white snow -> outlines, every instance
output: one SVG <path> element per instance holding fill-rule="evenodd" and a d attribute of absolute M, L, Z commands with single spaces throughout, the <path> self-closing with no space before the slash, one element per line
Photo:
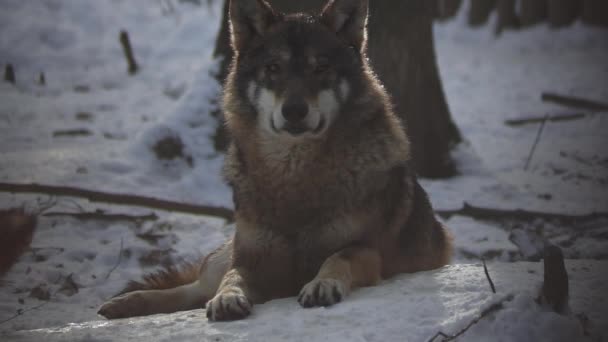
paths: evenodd
<path fill-rule="evenodd" d="M 451 334 L 505 294 L 514 295 L 504 309 L 469 330 L 471 339 L 482 340 L 576 340 L 580 335 L 578 320 L 544 311 L 533 302 L 535 287 L 541 279 L 540 265 L 489 263 L 499 294 L 491 295 L 479 265 L 458 265 L 482 257 L 504 261 L 538 259 L 545 240 L 560 245 L 569 259 L 608 259 L 608 219 L 566 222 L 481 221 L 457 215 L 445 221 L 455 234 L 456 264 L 440 271 L 400 276 L 377 287 L 356 291 L 350 299 L 334 308 L 303 310 L 290 298 L 258 306 L 252 319 L 240 322 L 208 324 L 200 311 L 113 322 L 101 321 L 96 312 L 101 303 L 124 287 L 127 282 L 168 263 L 194 259 L 211 251 L 232 234 L 234 228 L 215 218 L 155 211 L 157 221 L 81 220 L 67 216 L 41 217 L 31 247 L 0 281 L 0 331 L 16 340 L 112 340 L 132 338 L 170 339 L 273 340 L 428 340 L 438 329 Z M 231 193 L 219 176 L 223 156 L 213 149 L 213 135 L 219 123 L 208 113 L 217 108 L 219 86 L 212 76 L 219 64 L 211 55 L 221 15 L 221 1 L 165 0 L 62 1 L 52 0 L 4 0 L 0 14 L 0 67 L 9 62 L 15 66 L 17 85 L 0 81 L 0 182 L 64 185 L 109 192 L 141 195 L 183 202 L 231 207 Z M 608 129 L 607 113 L 588 113 L 584 119 L 547 124 L 528 170 L 523 168 L 539 126 L 506 127 L 504 119 L 582 112 L 539 101 L 542 92 L 549 91 L 608 102 L 608 42 L 605 31 L 579 25 L 555 31 L 543 25 L 495 38 L 490 27 L 474 30 L 464 26 L 464 10 L 458 19 L 435 25 L 436 48 L 443 84 L 453 117 L 466 140 L 453 153 L 461 174 L 448 180 L 421 180 L 437 209 L 458 209 L 465 202 L 488 208 L 521 209 L 570 214 L 608 213 Z M 607 326 L 606 317 L 604 262 L 581 261 L 569 261 L 573 312 L 585 312 L 595 327 Z M 25 205 L 31 212 L 53 203 L 48 212 L 104 212 L 134 215 L 151 214 L 151 209 L 101 204 L 75 198 L 0 193 L 0 209 Z M 140 71 L 130 77 L 117 36 L 122 28 L 129 32 Z M 166 136 L 182 141 L 182 157 L 160 160 L 152 149 Z M 83 130 L 83 135 L 60 135 L 67 130 Z M 40 73 L 45 73 L 46 86 L 36 84 Z"/>
<path fill-rule="evenodd" d="M 197 6 L 190 2 L 178 2 L 172 5 L 173 12 L 166 12 L 161 2 L 140 0 L 107 2 L 10 1 L 0 15 L 4 33 L 0 38 L 0 64 L 12 63 L 16 69 L 17 87 L 0 82 L 0 129 L 2 133 L 0 180 L 70 185 L 115 192 L 130 192 L 182 201 L 231 206 L 231 197 L 219 174 L 223 157 L 213 150 L 211 136 L 218 122 L 209 116 L 219 92 L 219 86 L 212 76 L 217 64 L 211 55 L 219 24 L 220 4 Z M 178 132 L 188 154 L 194 159 L 192 168 L 180 159 L 158 163 L 150 146 L 165 135 Z M 128 30 L 141 71 L 133 77 L 128 75 L 118 36 L 121 29 Z M 87 129 L 91 136 L 53 136 L 58 130 Z M 47 84 L 44 88 L 35 82 L 40 72 L 44 72 Z M 79 119 L 78 113 L 86 113 L 87 120 Z"/>
<path fill-rule="evenodd" d="M 484 182 L 475 187 L 470 171 L 462 176 L 462 185 L 450 180 L 438 190 L 456 191 L 474 203 L 496 208 L 518 208 L 560 213 L 575 213 L 606 212 L 608 208 L 608 149 L 601 148 L 608 145 L 608 116 L 604 113 L 592 113 L 583 110 L 566 108 L 541 101 L 541 94 L 545 91 L 608 102 L 608 41 L 605 29 L 587 27 L 578 23 L 566 29 L 554 30 L 542 24 L 522 31 L 506 31 L 497 39 L 489 27 L 478 29 L 463 29 L 467 10 L 462 10 L 455 21 L 435 25 L 436 48 L 443 84 L 454 119 L 471 148 L 480 160 L 479 165 L 497 181 L 493 184 L 483 177 Z M 504 124 L 504 120 L 574 113 L 589 114 L 579 121 L 547 122 L 527 172 L 524 167 L 538 130 L 538 124 L 510 127 Z M 435 196 L 431 196 L 432 201 L 441 201 Z M 433 190 L 438 186 L 430 185 Z"/>
<path fill-rule="evenodd" d="M 507 261 L 514 255 L 519 253 L 518 247 L 511 242 L 509 237 L 509 233 L 491 224 L 480 222 L 468 217 L 456 216 L 445 222 L 454 236 L 454 246 L 456 250 L 456 259 L 462 258 L 464 259 L 473 257 L 477 259 L 484 258 L 497 258 Z"/>
<path fill-rule="evenodd" d="M 233 341 L 427 341 L 439 331 L 448 334 L 455 334 L 480 315 L 482 311 L 504 300 L 503 308 L 487 315 L 465 333 L 461 340 L 486 341 L 592 341 L 583 333 L 583 327 L 574 314 L 583 311 L 598 325 L 586 328 L 597 337 L 607 338 L 608 304 L 600 289 L 608 285 L 608 277 L 602 272 L 608 265 L 605 261 L 572 261 L 567 264 L 572 283 L 571 296 L 572 315 L 560 315 L 538 306 L 535 301 L 542 276 L 542 265 L 538 263 L 489 263 L 488 268 L 497 290 L 496 295 L 491 292 L 481 264 L 447 266 L 439 270 L 399 276 L 383 282 L 380 286 L 355 290 L 345 301 L 328 308 L 302 309 L 294 298 L 281 299 L 255 306 L 252 316 L 245 320 L 233 322 L 208 323 L 202 309 L 173 314 L 111 321 L 94 321 L 81 324 L 70 324 L 58 327 L 10 333 L 5 336 L 13 341 L 70 341 L 77 340 L 98 341 L 139 339 L 150 341 L 200 340 Z"/>

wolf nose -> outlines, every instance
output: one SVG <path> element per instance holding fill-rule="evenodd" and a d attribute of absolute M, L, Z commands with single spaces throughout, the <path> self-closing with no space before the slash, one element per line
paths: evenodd
<path fill-rule="evenodd" d="M 285 119 L 289 122 L 294 123 L 298 122 L 305 118 L 308 113 L 308 103 L 301 101 L 294 101 L 292 102 L 290 101 L 283 104 L 282 109 L 282 114 Z"/>

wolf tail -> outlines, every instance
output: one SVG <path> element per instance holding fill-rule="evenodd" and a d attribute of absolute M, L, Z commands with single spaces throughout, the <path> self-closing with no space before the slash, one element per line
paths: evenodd
<path fill-rule="evenodd" d="M 221 281 L 231 264 L 232 246 L 232 239 L 208 255 L 200 262 L 186 263 L 150 274 L 143 277 L 142 281 L 131 281 L 119 294 L 112 298 L 99 309 L 98 313 L 109 319 L 122 318 L 188 310 L 204 307 L 207 301 L 214 296 Z"/>
<path fill-rule="evenodd" d="M 187 262 L 174 266 L 170 266 L 164 269 L 148 274 L 144 275 L 140 281 L 130 281 L 124 289 L 119 292 L 116 296 L 135 291 L 158 290 L 162 290 L 169 289 L 195 282 L 200 277 L 201 267 L 205 261 L 204 259 L 196 262 Z"/>

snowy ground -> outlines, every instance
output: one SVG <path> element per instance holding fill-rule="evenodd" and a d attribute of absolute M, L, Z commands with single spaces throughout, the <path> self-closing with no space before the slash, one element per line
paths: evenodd
<path fill-rule="evenodd" d="M 0 15 L 0 64 L 13 63 L 16 73 L 17 85 L 0 82 L 0 182 L 66 185 L 110 192 L 143 195 L 185 202 L 231 207 L 230 193 L 219 177 L 222 156 L 213 149 L 212 136 L 218 123 L 208 114 L 214 109 L 219 87 L 211 75 L 217 65 L 211 54 L 221 12 L 219 2 L 176 0 L 55 1 L 5 0 Z M 607 32 L 578 25 L 557 31 L 541 26 L 522 32 L 506 32 L 496 40 L 490 28 L 474 30 L 464 27 L 462 17 L 435 27 L 437 52 L 443 83 L 454 118 L 467 141 L 454 152 L 462 174 L 449 180 L 422 182 L 437 209 L 459 209 L 464 201 L 478 206 L 506 209 L 524 209 L 580 215 L 608 211 L 608 115 L 588 112 L 582 120 L 547 123 L 528 171 L 523 169 L 539 125 L 505 126 L 506 119 L 582 112 L 541 102 L 540 93 L 548 91 L 608 102 L 608 43 Z M 97 320 L 96 310 L 103 301 L 123 287 L 127 281 L 164 264 L 205 254 L 231 234 L 232 228 L 219 219 L 154 211 L 158 219 L 147 221 L 128 220 L 78 219 L 67 215 L 41 217 L 31 248 L 0 282 L 0 331 L 24 330 Z M 560 245 L 569 259 L 608 259 L 608 219 L 570 221 L 501 219 L 482 221 L 458 215 L 445 220 L 456 236 L 456 263 L 477 262 L 480 256 L 503 261 L 537 260 L 545 239 Z M 99 209 L 109 213 L 141 215 L 152 213 L 151 209 L 104 205 L 73 198 L 0 193 L 0 209 L 22 205 L 34 211 L 49 202 L 56 204 L 46 212 L 93 212 Z M 141 71 L 129 77 L 117 36 L 122 28 L 129 32 Z M 160 160 L 153 148 L 166 137 L 179 137 L 183 146 L 180 157 Z M 369 293 L 392 300 L 400 288 L 408 289 L 404 276 L 382 290 L 365 290 L 356 295 L 361 300 Z M 278 317 L 293 304 L 270 304 L 263 309 Z M 308 322 L 322 325 L 323 309 L 306 313 Z M 464 322 L 476 312 L 469 306 L 452 312 Z M 521 314 L 534 316 L 538 310 L 524 304 Z M 364 315 L 363 305 L 352 304 L 350 313 Z M 36 84 L 41 71 L 45 74 L 46 86 Z M 431 328 L 411 333 L 424 339 Z M 242 322 L 233 332 L 248 326 Z"/>
<path fill-rule="evenodd" d="M 608 266 L 606 261 L 572 261 L 567 265 L 571 280 L 578 285 L 571 292 L 571 314 L 560 315 L 537 305 L 535 301 L 542 273 L 539 263 L 520 262 L 514 263 L 498 263 L 488 265 L 497 289 L 496 295 L 491 292 L 480 264 L 452 265 L 439 270 L 395 277 L 375 287 L 358 290 L 344 302 L 328 308 L 302 309 L 294 298 L 280 299 L 255 307 L 253 315 L 244 321 L 211 323 L 206 320 L 203 309 L 174 314 L 110 321 L 96 321 L 53 328 L 6 334 L 7 338 L 16 341 L 110 341 L 114 340 L 183 341 L 197 340 L 212 341 L 408 341 L 427 341 L 439 331 L 449 335 L 455 334 L 488 310 L 494 313 L 474 325 L 463 334 L 461 340 L 472 341 L 549 341 L 554 342 L 593 341 L 585 333 L 607 337 L 608 315 L 606 299 L 598 290 L 608 285 L 608 277 L 600 271 Z M 596 324 L 581 324 L 577 315 L 584 309 L 588 320 Z"/>

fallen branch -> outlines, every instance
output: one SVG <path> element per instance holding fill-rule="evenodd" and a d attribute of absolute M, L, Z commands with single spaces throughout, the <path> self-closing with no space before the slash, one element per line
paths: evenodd
<path fill-rule="evenodd" d="M 569 107 L 573 108 L 577 108 L 592 111 L 608 111 L 608 104 L 592 100 L 569 96 L 551 93 L 542 93 L 541 97 L 542 101 L 546 102 L 550 102 Z"/>
<path fill-rule="evenodd" d="M 108 193 L 67 186 L 57 186 L 38 184 L 34 183 L 26 184 L 0 183 L 0 192 L 21 193 L 41 193 L 58 196 L 67 196 L 84 198 L 92 202 L 100 202 L 119 205 L 128 205 L 152 208 L 162 210 L 180 212 L 198 215 L 203 215 L 219 217 L 231 222 L 233 219 L 233 211 L 228 208 L 191 204 L 136 195 Z"/>
<path fill-rule="evenodd" d="M 530 211 L 521 209 L 509 210 L 489 208 L 479 207 L 464 202 L 462 209 L 452 210 L 435 210 L 436 214 L 446 219 L 456 215 L 466 216 L 481 219 L 510 219 L 533 220 L 538 218 L 547 219 L 572 220 L 587 220 L 599 218 L 608 218 L 608 213 L 604 212 L 595 212 L 583 215 L 578 215 Z"/>
<path fill-rule="evenodd" d="M 481 312 L 479 316 L 470 322 L 462 329 L 455 334 L 449 335 L 440 331 L 436 333 L 433 337 L 428 340 L 428 342 L 433 342 L 438 337 L 443 337 L 442 342 L 452 341 L 460 336 L 470 329 L 474 325 L 482 319 L 492 313 L 502 309 L 504 307 L 504 303 L 513 299 L 513 295 L 508 295 L 498 302 L 493 304 Z"/>
<path fill-rule="evenodd" d="M 547 121 L 553 122 L 566 121 L 580 119 L 586 117 L 586 114 L 582 113 L 573 113 L 571 114 L 567 114 L 548 116 L 541 116 L 512 119 L 505 120 L 504 123 L 509 126 L 520 126 L 528 124 L 532 124 L 541 123 Z"/>
<path fill-rule="evenodd" d="M 49 217 L 54 217 L 69 216 L 75 218 L 79 220 L 89 220 L 112 221 L 133 221 L 137 222 L 146 221 L 156 221 L 159 217 L 154 213 L 142 215 L 114 214 L 105 213 L 101 211 L 96 211 L 94 212 L 50 212 L 42 214 L 42 216 Z"/>
<path fill-rule="evenodd" d="M 536 148 L 540 140 L 548 115 L 547 115 L 543 121 L 542 121 L 540 126 L 537 132 L 534 143 L 533 144 L 525 164 L 524 169 L 524 170 L 528 170 L 529 165 L 531 161 Z"/>
<path fill-rule="evenodd" d="M 483 268 L 484 268 L 484 272 L 489 283 L 492 291 L 494 293 L 496 293 L 496 290 L 493 282 L 489 274 L 487 267 L 486 262 L 484 258 L 482 258 Z"/>

